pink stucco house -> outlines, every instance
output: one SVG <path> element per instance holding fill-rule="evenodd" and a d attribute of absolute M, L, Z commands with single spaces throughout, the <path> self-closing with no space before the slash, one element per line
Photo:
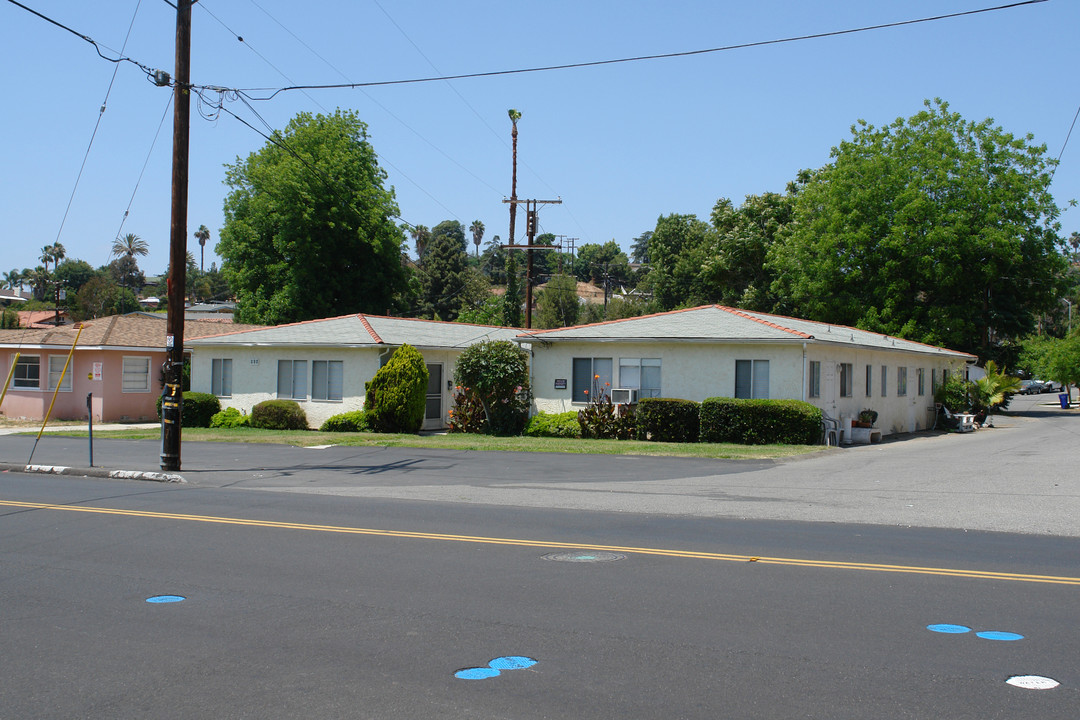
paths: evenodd
<path fill-rule="evenodd" d="M 97 422 L 132 422 L 157 420 L 155 402 L 161 391 L 161 366 L 165 359 L 166 319 L 164 315 L 133 313 L 101 318 L 85 322 L 66 373 L 61 377 L 80 325 L 48 329 L 0 330 L 0 384 L 11 374 L 11 380 L 0 408 L 0 414 L 10 418 L 43 419 L 59 385 L 50 419 L 86 419 L 88 393 L 93 420 Z M 185 321 L 185 340 L 236 331 L 248 327 L 203 320 Z"/>

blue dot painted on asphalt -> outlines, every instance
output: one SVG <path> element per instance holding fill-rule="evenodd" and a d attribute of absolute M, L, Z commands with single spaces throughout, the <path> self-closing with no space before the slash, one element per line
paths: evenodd
<path fill-rule="evenodd" d="M 468 668 L 459 670 L 454 674 L 455 678 L 468 680 L 485 679 L 498 676 L 500 674 L 500 670 L 488 667 L 483 668 Z"/>
<path fill-rule="evenodd" d="M 962 625 L 946 624 L 933 624 L 927 626 L 927 629 L 934 632 L 950 634 L 960 634 L 970 632 L 971 628 Z"/>
<path fill-rule="evenodd" d="M 976 636 L 983 639 L 1002 641 L 1015 641 L 1023 639 L 1025 636 L 1016 633 L 1000 631 L 983 631 L 976 633 Z"/>
<path fill-rule="evenodd" d="M 146 602 L 151 603 L 172 603 L 184 601 L 186 598 L 182 596 L 172 595 L 161 595 L 155 596 L 146 599 Z"/>
<path fill-rule="evenodd" d="M 526 669 L 538 663 L 535 659 L 522 656 L 504 656 L 493 659 L 489 664 L 489 667 L 500 670 Z"/>

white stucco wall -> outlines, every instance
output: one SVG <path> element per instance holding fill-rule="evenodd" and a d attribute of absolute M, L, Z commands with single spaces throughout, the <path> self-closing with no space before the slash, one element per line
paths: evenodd
<path fill-rule="evenodd" d="M 584 402 L 572 402 L 573 358 L 589 357 L 613 359 L 613 386 L 619 386 L 618 369 L 620 358 L 659 358 L 661 362 L 661 396 L 701 401 L 709 397 L 733 397 L 735 392 L 735 360 L 769 360 L 769 398 L 803 399 L 821 408 L 833 418 L 856 417 L 866 407 L 880 413 L 875 426 L 887 434 L 925 429 L 933 423 L 932 369 L 940 382 L 943 368 L 962 373 L 964 362 L 910 352 L 864 349 L 813 343 L 801 344 L 729 343 L 559 342 L 546 345 L 536 342 L 531 347 L 531 374 L 535 412 L 559 413 L 582 408 Z M 808 397 L 808 362 L 821 361 L 821 396 Z M 840 397 L 839 364 L 850 363 L 853 371 L 852 394 Z M 897 393 L 899 367 L 907 367 L 907 392 L 902 396 Z M 870 395 L 866 395 L 866 365 L 872 366 L 873 379 Z M 918 368 L 925 369 L 924 394 L 918 395 Z M 880 367 L 887 367 L 886 393 L 881 394 Z M 555 389 L 556 380 L 566 380 L 566 389 Z"/>
<path fill-rule="evenodd" d="M 573 379 L 572 362 L 574 357 L 595 357 L 612 358 L 614 371 L 613 386 L 619 386 L 618 369 L 620 358 L 659 358 L 661 362 L 661 393 L 663 397 L 700 401 L 708 397 L 733 396 L 735 391 L 735 360 L 769 360 L 770 396 L 775 397 L 800 397 L 802 381 L 802 347 L 761 344 L 678 343 L 592 343 L 558 342 L 545 347 L 539 343 L 532 344 L 532 383 L 536 410 L 551 413 L 573 410 L 585 405 L 571 401 Z M 555 379 L 566 379 L 566 389 L 555 389 Z"/>
<path fill-rule="evenodd" d="M 278 360 L 307 360 L 308 399 L 297 401 L 304 410 L 310 427 L 318 428 L 328 417 L 363 408 L 366 384 L 379 369 L 383 348 L 298 348 L 218 346 L 213 347 L 196 347 L 192 349 L 191 386 L 193 391 L 211 393 L 212 359 L 232 359 L 232 396 L 219 398 L 223 408 L 234 407 L 249 415 L 253 406 L 263 401 L 276 398 Z M 311 364 L 313 360 L 342 361 L 343 373 L 342 401 L 311 400 Z M 461 353 L 457 350 L 420 350 L 427 363 L 440 363 L 443 367 L 441 421 L 425 421 L 425 430 L 445 427 L 452 404 L 452 390 L 447 389 L 447 381 L 452 379 L 456 359 Z"/>
<path fill-rule="evenodd" d="M 934 422 L 933 376 L 940 384 L 943 370 L 963 375 L 965 362 L 911 352 L 873 350 L 816 344 L 807 346 L 807 361 L 821 361 L 821 397 L 805 397 L 807 401 L 822 408 L 829 416 L 840 421 L 845 417 L 855 418 L 862 409 L 872 409 L 879 413 L 875 427 L 887 434 L 910 432 L 929 428 Z M 847 397 L 840 397 L 840 363 L 851 363 L 853 372 L 852 393 Z M 904 395 L 899 394 L 898 381 L 901 368 L 907 368 L 907 389 Z M 923 395 L 919 395 L 918 372 L 920 368 L 924 371 Z M 866 365 L 871 367 L 872 376 L 869 395 L 867 392 Z M 882 394 L 881 368 L 886 367 L 887 375 L 884 394 Z"/>

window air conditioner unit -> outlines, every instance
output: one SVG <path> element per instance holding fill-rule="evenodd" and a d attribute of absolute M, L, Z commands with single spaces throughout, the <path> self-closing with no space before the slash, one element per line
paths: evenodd
<path fill-rule="evenodd" d="M 628 404 L 632 405 L 638 403 L 638 390 L 633 388 L 613 388 L 611 391 L 611 401 L 613 404 L 620 405 Z"/>

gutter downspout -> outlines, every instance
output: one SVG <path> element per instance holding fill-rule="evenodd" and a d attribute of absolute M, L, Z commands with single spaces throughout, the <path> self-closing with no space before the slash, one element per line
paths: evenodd
<path fill-rule="evenodd" d="M 802 345 L 802 383 L 801 398 L 804 402 L 808 402 L 807 387 L 807 375 L 808 371 L 807 348 L 807 344 L 805 341 Z"/>

